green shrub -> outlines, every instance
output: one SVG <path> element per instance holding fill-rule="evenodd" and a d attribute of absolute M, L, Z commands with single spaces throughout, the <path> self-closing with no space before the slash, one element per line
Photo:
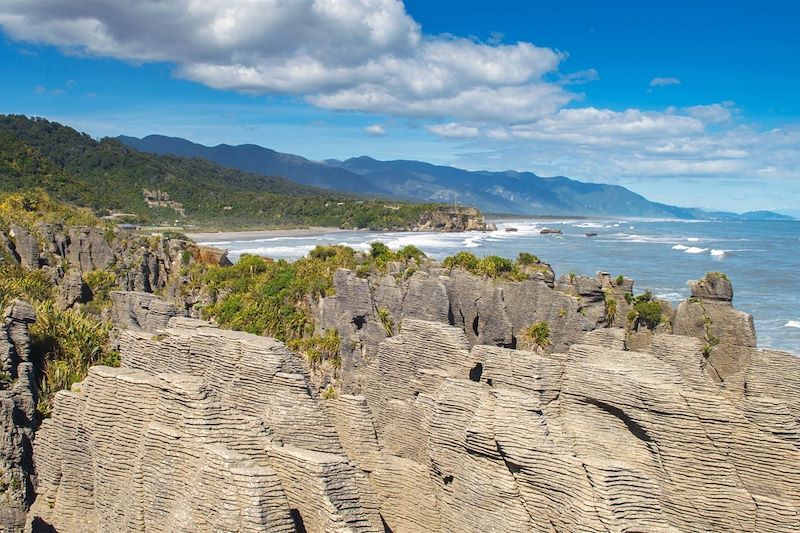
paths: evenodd
<path fill-rule="evenodd" d="M 494 279 L 501 277 L 504 274 L 509 274 L 512 272 L 514 265 L 512 261 L 495 255 L 490 255 L 479 260 L 477 270 L 479 274 L 487 276 Z"/>
<path fill-rule="evenodd" d="M 443 264 L 444 268 L 452 269 L 458 267 L 473 273 L 476 273 L 478 269 L 479 260 L 473 253 L 462 251 L 453 256 L 449 256 L 444 259 Z"/>
<path fill-rule="evenodd" d="M 370 248 L 369 255 L 374 259 L 389 259 L 393 256 L 391 249 L 384 243 L 379 241 L 375 241 L 370 244 Z"/>
<path fill-rule="evenodd" d="M 620 274 L 615 279 L 615 285 L 620 286 L 622 286 L 624 282 L 624 276 Z"/>
<path fill-rule="evenodd" d="M 543 321 L 532 324 L 524 330 L 523 335 L 524 339 L 534 345 L 544 350 L 550 345 L 550 328 L 548 323 Z"/>
<path fill-rule="evenodd" d="M 517 262 L 519 265 L 528 266 L 538 264 L 541 262 L 537 256 L 526 252 L 520 252 L 518 255 Z"/>
<path fill-rule="evenodd" d="M 426 254 L 414 245 L 405 245 L 399 249 L 396 253 L 396 255 L 399 259 L 408 261 L 409 260 L 413 260 L 419 263 L 423 259 L 427 258 Z"/>

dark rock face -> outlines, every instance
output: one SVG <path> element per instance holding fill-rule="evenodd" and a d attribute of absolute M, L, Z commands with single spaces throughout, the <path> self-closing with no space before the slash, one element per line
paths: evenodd
<path fill-rule="evenodd" d="M 2 362 L 2 375 L 0 379 L 0 531 L 21 531 L 27 510 L 35 496 L 33 485 L 35 475 L 34 471 L 32 442 L 37 423 L 35 410 L 37 393 L 33 362 L 30 356 L 30 343 L 28 328 L 35 320 L 34 310 L 26 303 L 16 300 L 5 310 L 0 330 L 0 358 Z"/>

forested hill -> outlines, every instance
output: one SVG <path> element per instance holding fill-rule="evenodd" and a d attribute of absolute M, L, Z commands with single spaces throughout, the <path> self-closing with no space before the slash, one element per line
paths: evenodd
<path fill-rule="evenodd" d="M 209 227 L 234 228 L 297 225 L 313 225 L 379 229 L 411 227 L 430 205 L 393 203 L 387 206 L 384 201 L 328 191 L 295 183 L 284 178 L 250 173 L 228 168 L 200 158 L 192 159 L 139 152 L 114 139 L 107 138 L 97 141 L 86 134 L 48 120 L 17 115 L 0 115 L 0 193 L 40 188 L 60 199 L 91 208 L 99 213 L 112 212 L 130 213 L 143 222 L 193 224 Z"/>

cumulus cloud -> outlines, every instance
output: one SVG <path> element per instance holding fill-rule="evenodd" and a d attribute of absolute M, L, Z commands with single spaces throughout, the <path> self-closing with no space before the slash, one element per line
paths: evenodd
<path fill-rule="evenodd" d="M 545 81 L 544 75 L 555 72 L 566 54 L 526 42 L 503 44 L 493 38 L 490 44 L 448 35 L 424 35 L 418 23 L 411 18 L 400 0 L 261 0 L 192 0 L 120 2 L 116 0 L 5 0 L 0 7 L 0 24 L 13 39 L 55 45 L 69 52 L 139 62 L 161 61 L 175 64 L 177 75 L 214 87 L 256 93 L 300 94 L 319 107 L 415 116 L 432 116 L 507 122 L 535 119 L 556 110 L 575 98 L 558 84 Z"/>
<path fill-rule="evenodd" d="M 681 85 L 681 80 L 675 77 L 655 77 L 649 83 L 650 87 L 666 86 L 673 85 Z"/>
<path fill-rule="evenodd" d="M 384 126 L 380 124 L 374 124 L 368 126 L 364 128 L 365 134 L 375 137 L 386 136 L 386 131 Z"/>
<path fill-rule="evenodd" d="M 479 129 L 476 127 L 451 122 L 451 123 L 431 125 L 426 127 L 428 130 L 444 138 L 458 139 L 473 138 L 479 135 Z"/>

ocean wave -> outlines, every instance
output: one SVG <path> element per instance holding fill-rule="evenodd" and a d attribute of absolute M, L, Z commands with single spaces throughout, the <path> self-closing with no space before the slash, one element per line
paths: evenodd
<path fill-rule="evenodd" d="M 729 250 L 725 250 L 713 249 L 709 252 L 711 256 L 720 257 L 726 256 L 731 251 Z"/>
<path fill-rule="evenodd" d="M 272 246 L 245 248 L 229 252 L 229 254 L 235 257 L 245 254 L 256 255 L 266 257 L 282 259 L 293 259 L 305 256 L 309 252 L 316 246 L 314 245 L 308 245 L 306 246 Z"/>
<path fill-rule="evenodd" d="M 596 222 L 582 222 L 584 223 L 575 224 L 571 225 L 574 227 L 581 228 L 607 228 L 617 226 L 620 224 L 613 224 L 613 225 Z"/>
<path fill-rule="evenodd" d="M 783 326 L 785 327 L 796 328 L 800 328 L 800 320 L 790 320 Z"/>
<path fill-rule="evenodd" d="M 656 298 L 665 300 L 673 302 L 678 301 L 685 299 L 685 296 L 677 292 L 667 292 L 663 293 L 659 293 L 655 294 Z"/>
<path fill-rule="evenodd" d="M 703 253 L 709 250 L 707 249 L 709 248 L 691 247 L 690 247 L 683 251 L 686 253 L 692 254 L 696 254 Z"/>
<path fill-rule="evenodd" d="M 686 240 L 689 242 L 697 242 L 701 239 L 694 237 L 688 237 Z"/>
<path fill-rule="evenodd" d="M 688 246 L 679 244 L 677 245 L 672 246 L 672 249 L 677 250 L 688 250 L 689 248 Z"/>

